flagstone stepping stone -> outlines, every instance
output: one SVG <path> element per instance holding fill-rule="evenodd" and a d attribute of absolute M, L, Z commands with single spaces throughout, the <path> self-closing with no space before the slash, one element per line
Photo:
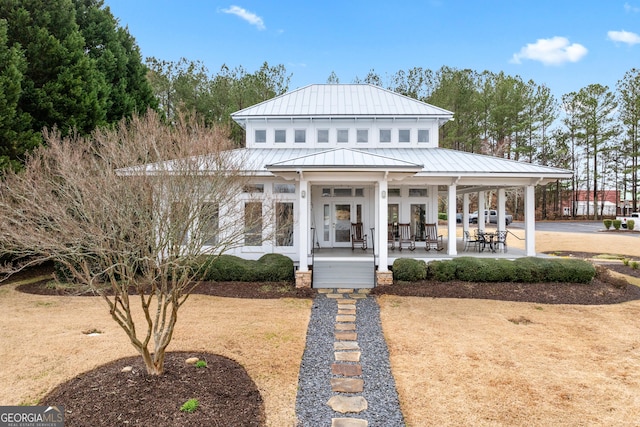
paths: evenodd
<path fill-rule="evenodd" d="M 359 393 L 363 392 L 364 386 L 364 382 L 362 379 L 354 378 L 332 378 L 330 382 L 331 382 L 332 391 L 336 392 L 349 393 Z"/>
<path fill-rule="evenodd" d="M 356 324 L 354 323 L 339 323 L 335 325 L 335 329 L 341 331 L 352 331 L 356 329 Z"/>
<path fill-rule="evenodd" d="M 366 420 L 354 418 L 333 418 L 332 421 L 331 427 L 368 427 L 368 421 Z"/>
<path fill-rule="evenodd" d="M 333 363 L 331 367 L 331 371 L 333 375 L 352 376 L 358 376 L 362 375 L 362 368 L 360 364 Z"/>
<path fill-rule="evenodd" d="M 335 360 L 338 361 L 347 361 L 358 362 L 360 361 L 361 353 L 360 351 L 337 351 L 339 352 L 334 352 Z"/>
<path fill-rule="evenodd" d="M 361 396 L 354 396 L 354 397 L 338 395 L 331 397 L 327 403 L 334 411 L 342 413 L 358 413 L 363 411 L 367 409 L 368 405 L 366 399 Z"/>
<path fill-rule="evenodd" d="M 357 333 L 355 332 L 335 332 L 334 336 L 336 340 L 341 341 L 356 341 L 357 339 Z"/>
<path fill-rule="evenodd" d="M 354 315 L 337 315 L 336 318 L 336 322 L 355 322 L 356 320 L 356 316 Z"/>
<path fill-rule="evenodd" d="M 360 348 L 357 341 L 338 341 L 334 342 L 334 350 L 360 350 Z"/>

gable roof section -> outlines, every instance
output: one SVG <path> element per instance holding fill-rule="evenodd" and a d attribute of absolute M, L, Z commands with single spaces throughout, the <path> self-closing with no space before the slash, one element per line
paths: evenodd
<path fill-rule="evenodd" d="M 377 117 L 430 117 L 448 120 L 453 117 L 453 113 L 449 111 L 417 100 L 374 85 L 366 84 L 314 84 L 300 88 L 231 114 L 232 118 L 238 122 L 248 118 L 277 117 Z"/>
<path fill-rule="evenodd" d="M 412 162 L 407 160 L 384 156 L 371 152 L 347 148 L 338 148 L 322 151 L 314 152 L 282 161 L 272 163 L 265 166 L 267 170 L 304 169 L 342 169 L 346 168 L 353 169 L 411 169 L 417 172 L 423 169 L 422 164 Z"/>

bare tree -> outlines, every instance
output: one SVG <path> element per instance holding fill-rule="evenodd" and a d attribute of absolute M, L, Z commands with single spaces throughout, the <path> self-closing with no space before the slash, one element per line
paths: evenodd
<path fill-rule="evenodd" d="M 163 374 L 165 351 L 171 340 L 180 308 L 186 301 L 196 282 L 196 260 L 205 253 L 215 254 L 243 243 L 247 229 L 255 233 L 256 226 L 238 203 L 238 195 L 250 180 L 244 160 L 236 155 L 242 150 L 227 150 L 229 145 L 228 130 L 202 127 L 196 120 L 180 121 L 171 126 L 164 125 L 155 113 L 149 112 L 143 117 L 135 117 L 128 123 L 122 122 L 114 129 L 97 131 L 89 138 L 73 136 L 62 138 L 56 130 L 44 133 L 47 147 L 36 150 L 27 161 L 23 173 L 7 173 L 0 185 L 0 250 L 20 260 L 11 267 L 14 271 L 34 263 L 52 260 L 65 268 L 77 283 L 87 286 L 101 295 L 108 305 L 111 316 L 123 329 L 144 360 L 148 374 Z M 142 309 L 142 316 L 134 314 L 138 306 Z M 259 214 L 255 221 L 263 221 Z"/>

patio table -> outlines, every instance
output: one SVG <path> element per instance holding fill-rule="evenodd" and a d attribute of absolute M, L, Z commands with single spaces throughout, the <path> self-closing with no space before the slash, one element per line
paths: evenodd
<path fill-rule="evenodd" d="M 496 252 L 494 242 L 495 238 L 498 234 L 494 232 L 479 232 L 478 235 L 481 236 L 482 240 L 482 248 L 481 246 L 480 250 L 482 253 L 488 244 L 490 249 L 492 252 Z"/>

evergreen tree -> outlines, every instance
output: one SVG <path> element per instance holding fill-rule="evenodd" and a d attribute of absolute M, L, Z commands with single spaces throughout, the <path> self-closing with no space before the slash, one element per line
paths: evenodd
<path fill-rule="evenodd" d="M 149 107 L 157 108 L 157 102 L 154 97 L 151 87 L 146 77 L 147 69 L 143 62 L 136 42 L 126 29 L 119 27 L 116 19 L 112 14 L 109 7 L 104 7 L 104 0 L 74 0 L 76 11 L 76 21 L 84 38 L 85 48 L 89 56 L 95 60 L 97 69 L 103 74 L 108 87 L 108 92 L 106 96 L 106 119 L 107 123 L 113 123 L 136 112 L 142 113 Z"/>
<path fill-rule="evenodd" d="M 17 46 L 8 46 L 7 31 L 7 24 L 5 20 L 0 20 L 0 170 L 4 169 L 9 166 L 16 167 L 20 164 L 17 160 L 22 158 L 23 154 L 37 145 L 40 139 L 39 135 L 30 128 L 31 122 L 30 116 L 22 111 L 18 105 L 22 90 L 26 62 Z"/>

